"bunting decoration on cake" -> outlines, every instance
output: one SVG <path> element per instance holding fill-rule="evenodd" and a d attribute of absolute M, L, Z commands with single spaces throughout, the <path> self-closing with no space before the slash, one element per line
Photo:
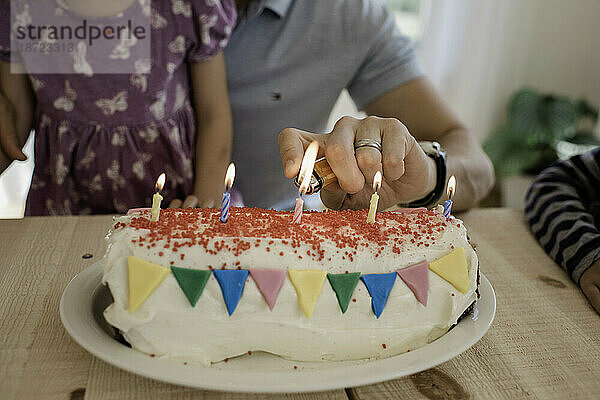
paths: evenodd
<path fill-rule="evenodd" d="M 194 307 L 202 293 L 211 273 L 211 270 L 201 270 L 182 268 L 171 266 L 171 270 L 180 287 L 187 298 L 192 307 Z"/>
<path fill-rule="evenodd" d="M 363 281 L 371 297 L 372 309 L 375 316 L 379 318 L 383 312 L 389 295 L 395 283 L 397 274 L 422 305 L 427 306 L 429 285 L 429 269 L 465 295 L 469 289 L 469 274 L 464 248 L 457 248 L 448 254 L 432 262 L 423 261 L 390 273 L 374 273 L 362 275 L 360 272 L 332 274 L 322 270 L 287 269 L 288 276 L 296 292 L 299 306 L 308 320 L 312 317 L 326 277 L 335 294 L 342 314 L 346 313 L 359 279 Z M 248 275 L 251 275 L 258 289 L 272 312 L 286 276 L 286 270 L 257 268 L 249 270 L 237 269 L 202 270 L 172 266 L 169 268 L 132 256 L 127 257 L 129 284 L 129 311 L 134 312 L 141 306 L 171 272 L 192 307 L 196 305 L 212 273 L 219 284 L 229 316 L 236 310 L 242 295 Z"/>
<path fill-rule="evenodd" d="M 462 293 L 467 294 L 469 287 L 469 282 L 468 269 L 465 256 L 464 248 L 457 248 L 447 255 L 430 263 L 429 265 L 429 269 L 451 284 Z"/>
<path fill-rule="evenodd" d="M 327 274 L 325 271 L 317 270 L 304 270 L 288 269 L 288 275 L 292 284 L 296 291 L 299 305 L 307 318 L 310 319 L 313 313 Z"/>
<path fill-rule="evenodd" d="M 223 296 L 229 315 L 231 316 L 235 310 L 238 304 L 242 294 L 248 274 L 248 270 L 239 270 L 214 270 L 213 272 L 215 277 L 220 285 Z"/>
<path fill-rule="evenodd" d="M 425 260 L 417 264 L 401 269 L 397 270 L 397 272 L 400 277 L 413 293 L 418 301 L 425 306 L 427 305 L 428 290 L 429 286 L 428 277 L 428 264 Z"/>
<path fill-rule="evenodd" d="M 250 273 L 258 288 L 270 309 L 272 311 L 277 299 L 278 294 L 285 279 L 285 270 L 267 269 L 251 269 Z"/>
<path fill-rule="evenodd" d="M 360 278 L 360 272 L 354 273 L 326 274 L 331 286 L 335 293 L 342 313 L 346 312 L 354 290 Z"/>
<path fill-rule="evenodd" d="M 372 301 L 372 309 L 376 317 L 380 317 L 386 305 L 389 294 L 394 284 L 397 273 L 393 272 L 394 273 L 372 274 L 367 274 L 360 277 L 370 294 Z"/>
<path fill-rule="evenodd" d="M 170 270 L 159 265 L 141 259 L 130 255 L 127 260 L 128 264 L 129 294 L 129 311 L 136 311 L 158 287 L 170 272 Z"/>

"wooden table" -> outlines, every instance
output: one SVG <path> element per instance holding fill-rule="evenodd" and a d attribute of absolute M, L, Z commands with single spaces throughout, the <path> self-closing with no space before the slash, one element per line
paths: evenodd
<path fill-rule="evenodd" d="M 148 399 L 157 398 L 190 399 L 265 399 L 407 399 L 418 398 L 441 399 L 499 399 L 536 398 L 541 399 L 600 398 L 600 316 L 595 313 L 575 285 L 540 249 L 527 230 L 520 212 L 506 209 L 479 209 L 462 215 L 480 257 L 481 268 L 496 290 L 498 305 L 496 318 L 490 330 L 482 340 L 463 354 L 437 367 L 412 376 L 373 385 L 329 392 L 286 395 L 256 395 L 202 391 L 161 383 L 125 372 L 96 359 L 76 344 L 61 326 L 58 309 L 61 293 L 71 278 L 99 258 L 105 249 L 103 238 L 112 220 L 108 216 L 74 217 L 48 217 L 0 221 L 0 397 L 4 399 Z M 81 258 L 86 253 L 93 254 L 92 259 Z"/>

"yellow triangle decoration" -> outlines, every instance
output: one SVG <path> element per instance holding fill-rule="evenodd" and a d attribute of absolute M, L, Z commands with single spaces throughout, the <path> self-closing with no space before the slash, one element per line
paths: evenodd
<path fill-rule="evenodd" d="M 462 293 L 467 294 L 469 287 L 469 277 L 464 248 L 457 248 L 447 255 L 434 261 L 429 263 L 429 269 L 451 284 Z"/>
<path fill-rule="evenodd" d="M 296 291 L 299 305 L 307 318 L 310 319 L 312 315 L 327 275 L 327 271 L 315 270 L 304 270 L 288 269 L 288 273 L 290 280 Z"/>
<path fill-rule="evenodd" d="M 132 312 L 137 310 L 156 289 L 162 282 L 170 272 L 170 270 L 159 265 L 141 259 L 133 256 L 128 256 L 128 263 L 129 291 L 129 311 Z"/>

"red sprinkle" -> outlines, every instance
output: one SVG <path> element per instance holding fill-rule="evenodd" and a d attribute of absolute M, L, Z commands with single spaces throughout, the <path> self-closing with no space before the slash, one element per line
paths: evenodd
<path fill-rule="evenodd" d="M 142 247 L 161 247 L 181 254 L 179 248 L 197 246 L 203 248 L 206 254 L 217 256 L 223 254 L 239 257 L 253 247 L 259 247 L 262 242 L 268 246 L 277 244 L 282 246 L 279 253 L 289 254 L 293 251 L 301 257 L 308 257 L 314 262 L 330 261 L 331 255 L 340 253 L 344 260 L 354 260 L 359 251 L 370 250 L 374 258 L 384 254 L 398 254 L 406 250 L 406 244 L 428 247 L 439 237 L 450 224 L 436 211 L 421 211 L 413 213 L 393 212 L 380 212 L 376 224 L 364 224 L 368 210 L 350 210 L 319 212 L 306 211 L 303 216 L 304 224 L 293 224 L 290 219 L 292 213 L 254 208 L 231 208 L 229 222 L 223 225 L 219 220 L 219 208 L 206 209 L 166 209 L 161 211 L 161 218 L 156 222 L 152 222 L 145 216 L 133 216 L 126 222 L 115 223 L 113 229 L 135 229 L 140 234 L 132 243 Z M 324 249 L 324 241 L 334 246 L 333 251 Z M 163 257 L 171 252 L 163 251 Z M 305 254 L 306 248 L 311 249 Z M 266 248 L 270 253 L 271 247 Z"/>
<path fill-rule="evenodd" d="M 386 349 L 387 347 L 385 343 L 382 344 L 383 349 Z"/>
<path fill-rule="evenodd" d="M 248 351 L 248 355 L 251 355 L 252 353 L 252 351 Z"/>
<path fill-rule="evenodd" d="M 151 356 L 149 357 L 155 357 L 155 354 L 153 353 L 149 355 Z"/>

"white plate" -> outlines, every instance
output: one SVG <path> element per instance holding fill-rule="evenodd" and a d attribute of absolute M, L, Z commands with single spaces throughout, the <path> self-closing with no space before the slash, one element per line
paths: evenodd
<path fill-rule="evenodd" d="M 469 314 L 446 334 L 435 341 L 419 349 L 386 359 L 342 362 L 293 362 L 265 353 L 254 353 L 250 356 L 239 357 L 207 367 L 191 363 L 187 365 L 167 358 L 152 358 L 142 353 L 135 351 L 116 340 L 112 334 L 112 328 L 105 322 L 102 312 L 112 300 L 108 291 L 101 283 L 102 268 L 97 262 L 73 278 L 64 291 L 60 304 L 60 314 L 63 325 L 75 341 L 92 354 L 110 364 L 139 375 L 171 383 L 204 389 L 241 392 L 306 392 L 338 389 L 375 383 L 408 375 L 433 367 L 458 355 L 479 341 L 488 330 L 495 315 L 496 301 L 493 289 L 486 277 L 481 275 L 480 291 L 481 297 L 478 302 L 478 318 L 474 321 Z"/>

